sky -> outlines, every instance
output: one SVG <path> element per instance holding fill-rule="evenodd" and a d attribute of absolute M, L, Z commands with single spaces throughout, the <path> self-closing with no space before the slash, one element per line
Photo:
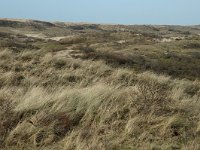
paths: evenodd
<path fill-rule="evenodd" d="M 32 19 L 50 21 L 77 22 L 83 22 L 117 24 L 156 24 L 163 25 L 161 24 L 174 25 L 191 25 L 200 24 L 200 0 L 0 0 L 0 18 L 11 18 Z"/>

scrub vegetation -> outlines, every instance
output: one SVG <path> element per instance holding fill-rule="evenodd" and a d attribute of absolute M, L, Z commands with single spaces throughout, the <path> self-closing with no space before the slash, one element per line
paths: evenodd
<path fill-rule="evenodd" d="M 71 150 L 174 150 L 200 150 L 200 145 L 200 30 L 200 26 L 137 26 L 86 24 L 60 23 L 61 22 L 52 23 L 37 21 L 0 19 L 0 149 L 7 150 L 44 150 L 48 149 Z"/>

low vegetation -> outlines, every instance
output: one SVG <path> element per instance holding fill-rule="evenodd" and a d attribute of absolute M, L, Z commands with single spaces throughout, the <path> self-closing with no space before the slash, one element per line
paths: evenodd
<path fill-rule="evenodd" d="M 189 26 L 187 33 L 186 27 L 166 26 L 166 28 L 146 26 L 136 26 L 76 25 L 44 23 L 43 27 L 35 29 L 35 27 L 21 23 L 17 26 L 14 22 L 7 24 L 5 20 L 0 26 L 0 125 L 0 149 L 6 150 L 25 149 L 38 149 L 91 150 L 95 149 L 100 150 L 173 150 L 177 149 L 184 150 L 200 150 L 200 82 L 200 59 L 199 38 Z M 34 32 L 36 34 L 49 32 L 45 38 L 26 36 L 27 32 Z M 173 40 L 169 42 L 162 42 L 161 38 L 169 38 L 175 36 L 185 36 L 180 40 Z M 53 40 L 51 35 L 66 36 L 59 40 Z M 42 22 L 35 22 L 41 26 Z"/>

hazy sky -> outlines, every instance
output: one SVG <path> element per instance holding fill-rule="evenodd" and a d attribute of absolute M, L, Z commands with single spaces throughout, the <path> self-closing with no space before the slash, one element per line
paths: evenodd
<path fill-rule="evenodd" d="M 0 18 L 21 18 L 34 19 L 54 21 L 79 22 L 87 22 L 106 23 L 129 24 L 179 24 L 183 25 L 200 24 L 200 0 L 0 0 Z"/>

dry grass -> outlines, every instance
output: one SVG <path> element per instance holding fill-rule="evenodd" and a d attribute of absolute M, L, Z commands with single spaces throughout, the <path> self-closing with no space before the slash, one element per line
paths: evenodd
<path fill-rule="evenodd" d="M 200 103 L 200 83 L 198 79 L 194 80 L 180 79 L 172 77 L 168 75 L 157 74 L 151 71 L 139 71 L 126 62 L 134 63 L 132 57 L 128 57 L 128 53 L 122 56 L 120 53 L 113 54 L 112 52 L 97 53 L 99 58 L 100 57 L 105 59 L 84 59 L 77 57 L 67 57 L 71 53 L 66 52 L 67 56 L 62 56 L 58 55 L 59 51 L 70 50 L 71 46 L 80 49 L 72 49 L 74 53 L 81 53 L 88 54 L 95 53 L 96 58 L 96 51 L 101 51 L 101 47 L 90 46 L 83 44 L 84 40 L 81 38 L 65 39 L 60 43 L 56 41 L 41 41 L 41 39 L 30 44 L 36 45 L 40 49 L 29 49 L 29 45 L 17 50 L 9 46 L 0 48 L 0 149 L 9 150 L 22 149 L 49 149 L 80 150 L 84 149 L 89 150 L 134 150 L 138 149 L 145 150 L 155 150 L 160 149 L 169 150 L 173 149 L 190 150 L 196 150 L 200 149 L 200 118 L 199 113 Z M 117 39 L 126 38 L 126 33 L 120 34 L 120 38 L 117 34 L 111 34 L 109 38 L 113 36 Z M 94 35 L 89 42 L 94 42 Z M 199 45 L 189 45 L 190 47 Z M 111 66 L 110 63 L 116 63 Z"/>
<path fill-rule="evenodd" d="M 4 124 L 9 124 L 9 127 L 5 125 L 1 125 L 1 131 L 4 131 L 5 138 L 1 143 L 6 147 L 14 146 L 21 148 L 28 143 L 33 145 L 34 149 L 41 149 L 45 146 L 48 146 L 58 142 L 62 146 L 58 149 L 119 149 L 125 147 L 132 149 L 137 148 L 146 149 L 163 148 L 169 149 L 175 147 L 179 149 L 187 149 L 190 147 L 198 149 L 199 145 L 198 141 L 199 133 L 199 90 L 194 90 L 192 94 L 187 92 L 189 86 L 199 86 L 199 81 L 194 81 L 196 82 L 169 79 L 171 77 L 161 76 L 148 72 L 141 74 L 134 74 L 127 70 L 121 69 L 117 71 L 111 71 L 110 76 L 101 77 L 101 74 L 107 73 L 106 69 L 100 68 L 95 72 L 90 72 L 90 75 L 95 74 L 97 82 L 93 83 L 87 83 L 86 87 L 81 84 L 85 80 L 90 80 L 83 78 L 77 81 L 73 81 L 74 85 L 65 86 L 57 85 L 53 87 L 49 86 L 45 87 L 41 85 L 29 86 L 28 88 L 14 89 L 10 87 L 1 89 L 2 96 L 1 100 L 3 104 L 1 111 L 3 118 L 0 118 Z M 126 75 L 133 75 L 135 79 L 127 82 Z M 89 64 L 87 68 L 79 68 L 82 69 L 91 70 Z M 12 91 L 15 95 L 9 95 Z M 91 78 L 89 75 L 84 78 Z M 109 81 L 111 77 L 114 81 Z M 63 80 L 61 76 L 59 80 Z M 79 69 L 79 76 L 81 74 Z"/>

